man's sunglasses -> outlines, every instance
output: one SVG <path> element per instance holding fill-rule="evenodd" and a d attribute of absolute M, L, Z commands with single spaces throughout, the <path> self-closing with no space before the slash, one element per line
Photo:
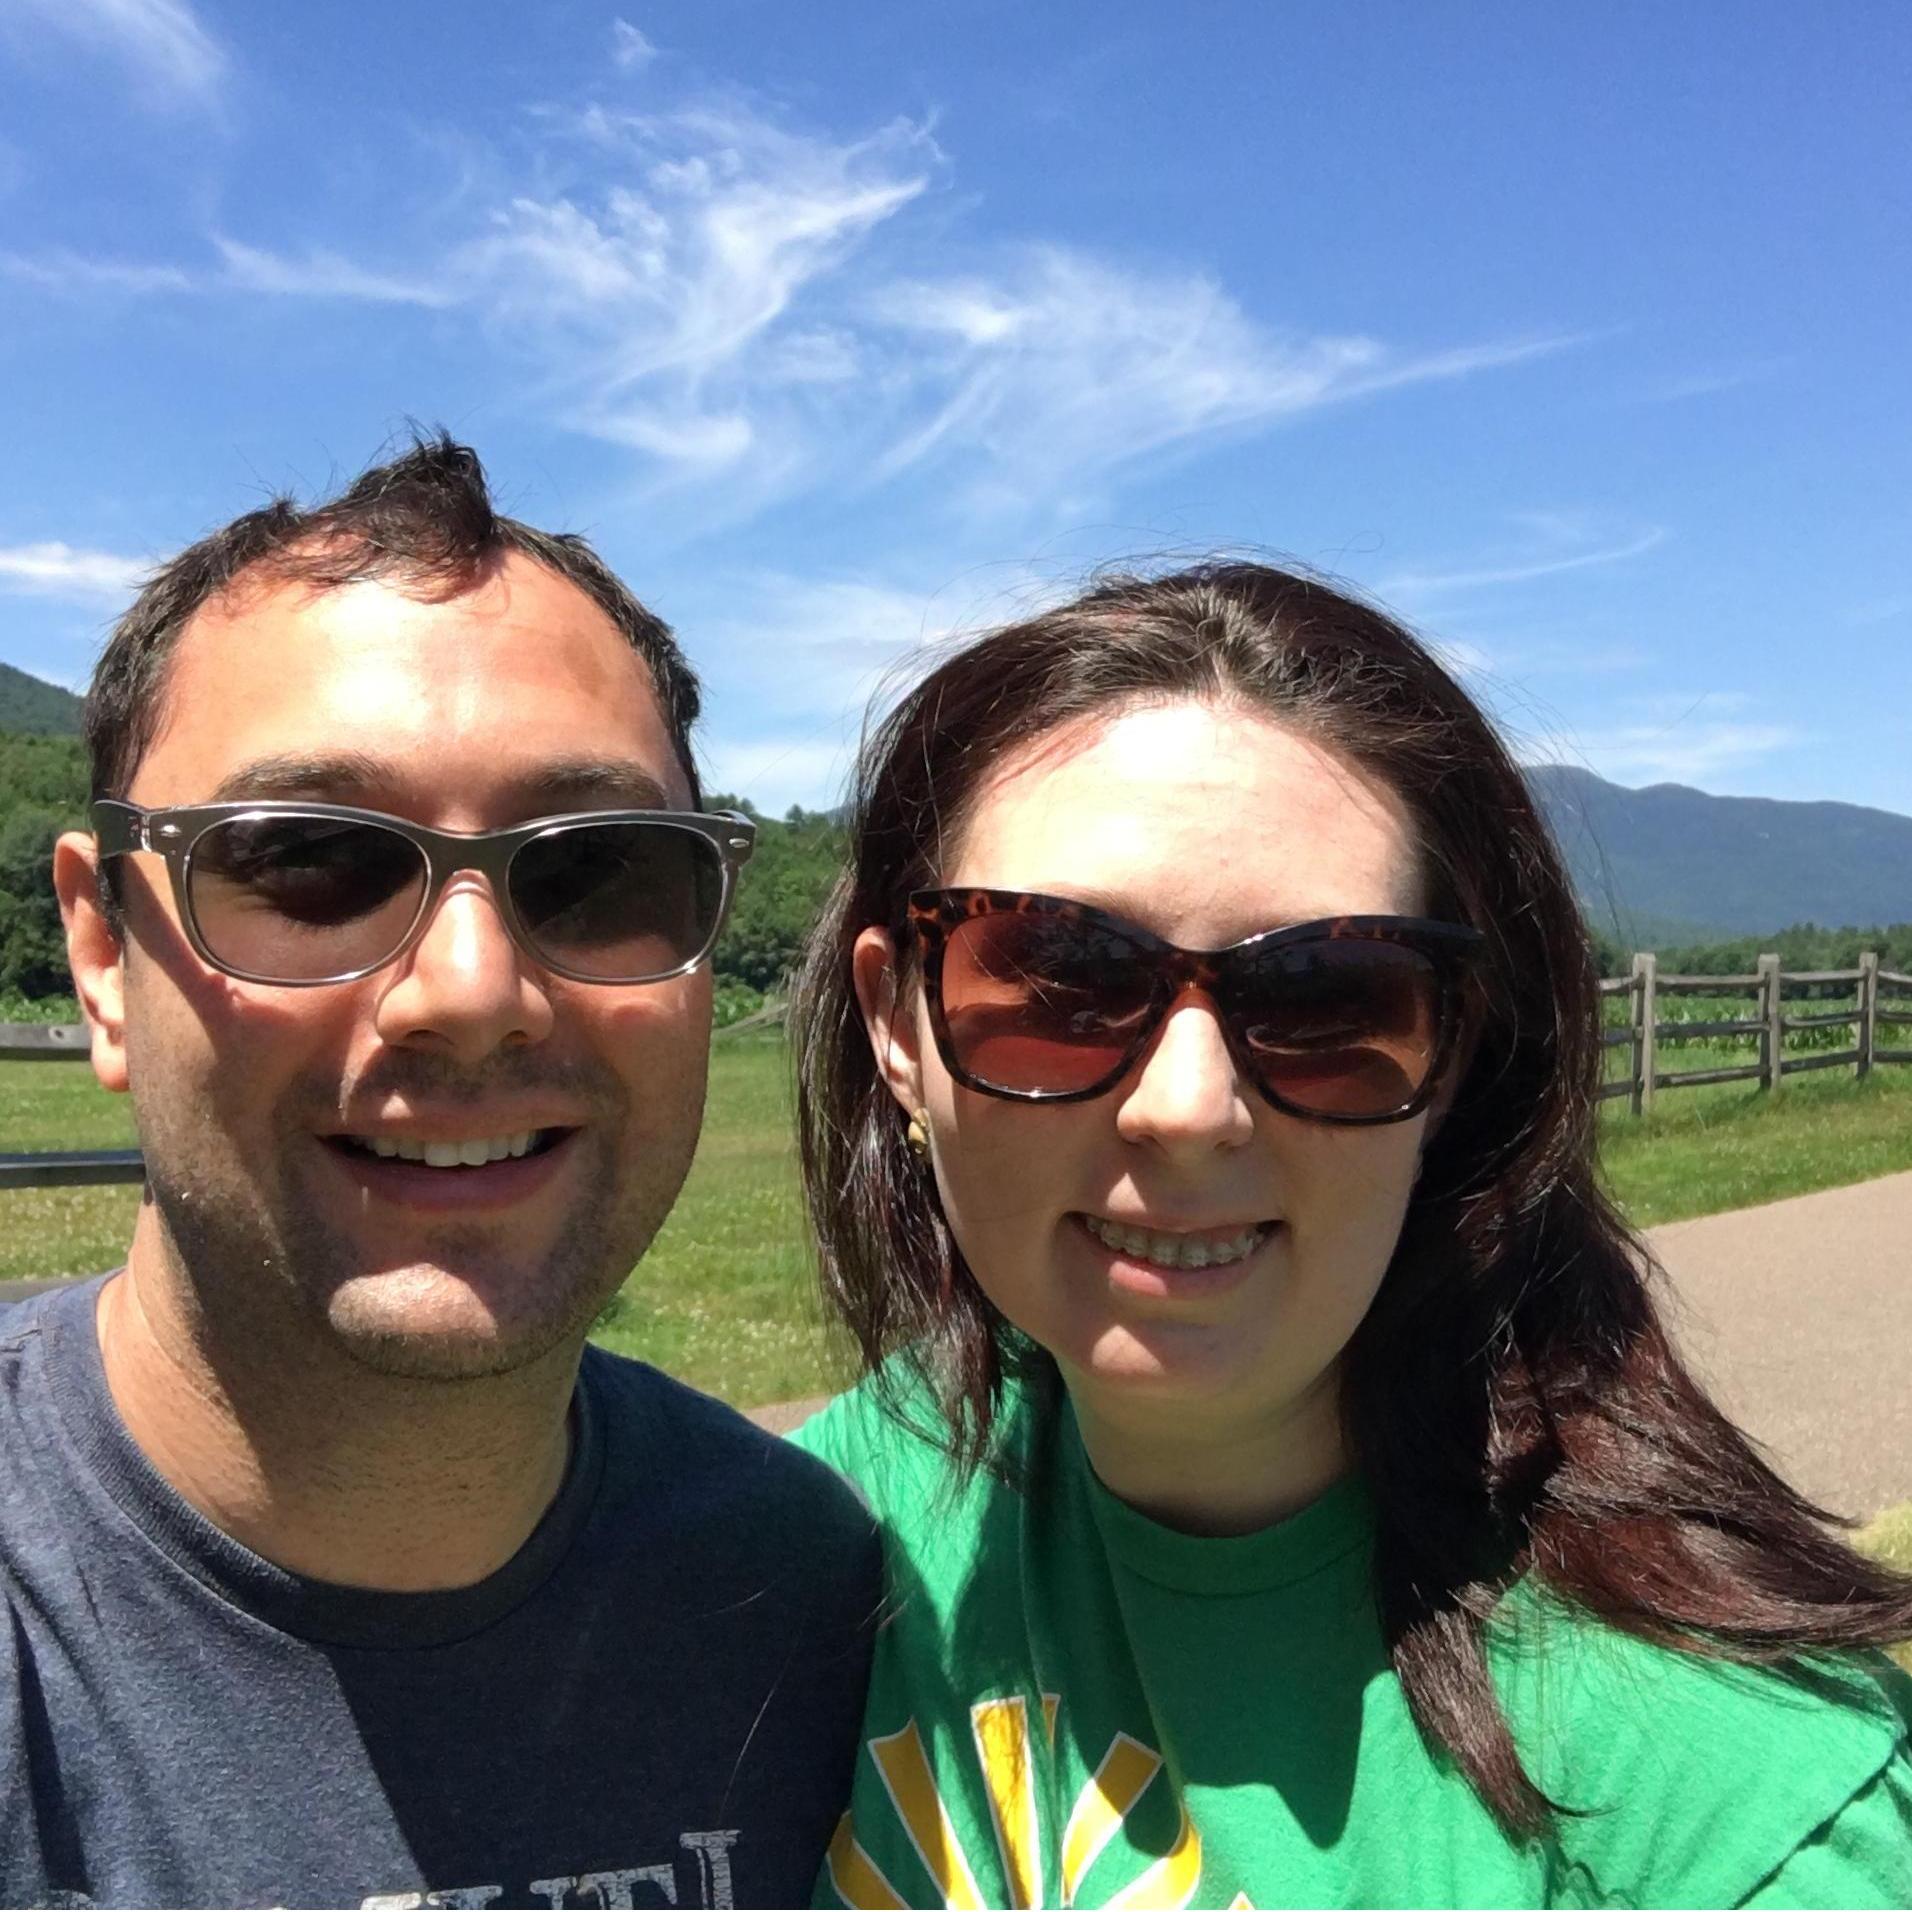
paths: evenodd
<path fill-rule="evenodd" d="M 401 957 L 421 936 L 447 880 L 459 870 L 475 870 L 487 878 L 503 921 L 517 945 L 546 969 L 575 981 L 610 984 L 652 983 L 686 973 L 710 954 L 741 870 L 754 845 L 755 824 L 742 815 L 612 810 L 540 818 L 510 828 L 471 833 L 436 830 L 372 810 L 289 802 L 222 803 L 160 809 L 101 799 L 89 811 L 101 858 L 149 850 L 166 858 L 181 921 L 192 947 L 207 964 L 244 981 L 290 986 L 342 983 L 366 976 Z"/>
<path fill-rule="evenodd" d="M 1211 1000 L 1236 1064 L 1273 1107 L 1307 1119 L 1355 1126 L 1405 1120 L 1429 1106 L 1460 1029 L 1461 975 L 1483 936 L 1457 924 L 1394 916 L 1348 916 L 1273 930 L 1218 951 L 1187 951 L 1098 908 L 1042 894 L 974 888 L 920 891 L 909 897 L 906 926 L 919 951 L 930 1023 L 942 1061 L 955 1081 L 980 1093 L 1029 1102 L 1076 1102 L 1113 1089 L 1143 1055 L 1173 1004 L 1192 986 Z"/>

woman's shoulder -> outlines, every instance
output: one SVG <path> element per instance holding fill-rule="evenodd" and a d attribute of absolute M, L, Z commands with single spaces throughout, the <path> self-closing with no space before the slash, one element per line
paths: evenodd
<path fill-rule="evenodd" d="M 1836 1892 L 1838 1903 L 1903 1903 L 1912 1889 L 1912 1681 L 1880 1655 L 1827 1654 L 1774 1667 L 1751 1667 L 1645 1642 L 1523 1589 L 1491 1632 L 1496 1682 L 1528 1772 L 1562 1812 L 1557 1824 L 1564 1873 L 1558 1889 L 1569 1902 L 1594 1902 L 1621 1888 L 1638 1902 L 1735 1904 L 1769 1894 Z"/>
<path fill-rule="evenodd" d="M 921 1377 L 894 1361 L 880 1373 L 869 1375 L 848 1391 L 836 1396 L 788 1436 L 794 1444 L 822 1460 L 856 1483 L 879 1513 L 890 1511 L 886 1503 L 907 1504 L 910 1493 L 940 1481 L 948 1462 L 938 1437 L 939 1422 L 933 1397 Z"/>
<path fill-rule="evenodd" d="M 1034 1406 L 1023 1388 L 1012 1380 L 1003 1387 L 992 1426 L 990 1460 L 972 1468 L 960 1467 L 951 1457 L 946 1423 L 930 1381 L 914 1362 L 899 1356 L 833 1400 L 788 1437 L 854 1483 L 891 1532 L 907 1542 L 929 1535 L 946 1542 L 957 1532 L 982 1525 L 1004 1497 L 1016 1497 L 1011 1481 L 1029 1482 Z"/>

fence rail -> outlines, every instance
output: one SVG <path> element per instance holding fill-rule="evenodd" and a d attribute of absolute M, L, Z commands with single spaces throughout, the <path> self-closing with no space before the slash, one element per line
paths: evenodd
<path fill-rule="evenodd" d="M 138 1150 L 97 1150 L 24 1153 L 0 1152 L 0 1189 L 73 1187 L 142 1182 L 144 1178 L 143 1158 Z M 90 1060 L 90 1033 L 85 1025 L 41 1025 L 0 1022 L 0 1061 Z"/>
<path fill-rule="evenodd" d="M 1629 1050 L 1629 1073 L 1602 1085 L 1602 1099 L 1627 1098 L 1634 1114 L 1650 1111 L 1658 1090 L 1756 1080 L 1764 1090 L 1777 1090 L 1788 1076 L 1832 1068 L 1852 1068 L 1862 1078 L 1875 1066 L 1912 1063 L 1912 1048 L 1892 1047 L 1881 1035 L 1912 1024 L 1912 975 L 1880 968 L 1877 952 L 1862 952 L 1856 969 L 1783 971 L 1777 954 L 1761 955 L 1755 974 L 1707 977 L 1659 973 L 1654 953 L 1637 953 L 1629 976 L 1600 980 L 1602 998 L 1626 997 L 1629 1019 L 1603 1028 L 1603 1045 Z M 1754 1037 L 1754 1060 L 1683 1071 L 1661 1067 L 1661 1046 L 1683 1040 Z M 1747 996 L 1755 996 L 1756 1014 L 1687 1020 L 1660 1015 L 1662 996 Z M 1787 1054 L 1786 1036 L 1836 1028 L 1853 1030 L 1851 1045 L 1837 1050 Z M 1852 1008 L 1824 1009 L 1809 992 L 1787 1004 L 1787 990 L 1798 992 L 1836 990 L 1854 997 Z"/>

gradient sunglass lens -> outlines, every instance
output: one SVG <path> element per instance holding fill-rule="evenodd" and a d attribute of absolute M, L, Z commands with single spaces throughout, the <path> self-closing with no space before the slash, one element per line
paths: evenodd
<path fill-rule="evenodd" d="M 399 952 L 419 920 L 430 876 L 425 850 L 407 834 L 372 821 L 300 814 L 262 813 L 217 821 L 194 841 L 188 867 L 187 894 L 201 943 L 218 964 L 255 979 L 292 983 L 340 979 L 375 969 Z M 644 982 L 674 975 L 707 953 L 721 916 L 726 881 L 723 854 L 711 839 L 695 830 L 653 820 L 620 819 L 553 826 L 518 847 L 508 867 L 510 907 L 530 952 L 559 971 L 591 981 Z"/>
<path fill-rule="evenodd" d="M 963 1072 L 985 1085 L 1022 1094 L 1079 1094 L 1117 1075 L 1144 1035 L 1153 1014 L 1153 977 L 1138 959 L 1138 945 L 1111 928 L 1044 913 L 1004 911 L 968 918 L 949 931 L 943 950 L 940 999 L 954 1061 Z"/>
<path fill-rule="evenodd" d="M 718 846 L 699 832 L 665 823 L 629 820 L 563 825 L 529 841 L 514 854 L 508 877 L 512 902 L 527 939 L 554 967 L 595 980 L 635 981 L 662 978 L 688 966 L 705 952 L 718 924 L 724 896 L 724 865 Z"/>
<path fill-rule="evenodd" d="M 1386 935 L 1352 933 L 1285 940 L 1278 934 L 1203 958 L 1132 935 L 1099 914 L 1037 898 L 1019 909 L 1010 898 L 977 891 L 990 905 L 944 926 L 938 999 L 948 1059 L 958 1074 L 980 1089 L 1030 1097 L 1088 1096 L 1109 1089 L 1145 1050 L 1167 1005 L 1195 977 L 1207 981 L 1238 1061 L 1272 1100 L 1294 1113 L 1341 1121 L 1382 1121 L 1407 1113 L 1421 1097 L 1440 1059 L 1446 1004 L 1444 972 L 1430 952 Z"/>
<path fill-rule="evenodd" d="M 1302 1112 L 1346 1119 L 1369 1119 L 1403 1110 L 1421 1093 L 1436 1062 L 1442 1030 L 1443 991 L 1440 973 L 1426 953 L 1381 939 L 1346 938 L 1275 947 L 1264 954 L 1244 952 L 1225 990 L 1224 1008 L 1243 1054 L 1265 1086 L 1281 1101 Z"/>
<path fill-rule="evenodd" d="M 264 814 L 223 820 L 202 833 L 192 847 L 187 894 L 203 945 L 221 964 L 253 976 L 295 982 L 348 974 L 380 963 L 401 945 L 416 919 L 425 891 L 427 872 L 423 851 L 406 836 L 372 823 L 312 816 Z"/>

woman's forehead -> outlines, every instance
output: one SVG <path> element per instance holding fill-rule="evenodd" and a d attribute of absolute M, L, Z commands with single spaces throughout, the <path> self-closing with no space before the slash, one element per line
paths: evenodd
<path fill-rule="evenodd" d="M 1187 929 L 1187 915 L 1266 924 L 1343 913 L 1419 913 L 1425 906 L 1419 857 L 1406 808 L 1394 794 L 1305 733 L 1236 703 L 1179 702 L 1133 705 L 1073 722 L 1015 749 L 985 775 L 969 805 L 942 880 L 1047 891 L 1118 903 L 1144 922 L 1159 911 Z"/>

